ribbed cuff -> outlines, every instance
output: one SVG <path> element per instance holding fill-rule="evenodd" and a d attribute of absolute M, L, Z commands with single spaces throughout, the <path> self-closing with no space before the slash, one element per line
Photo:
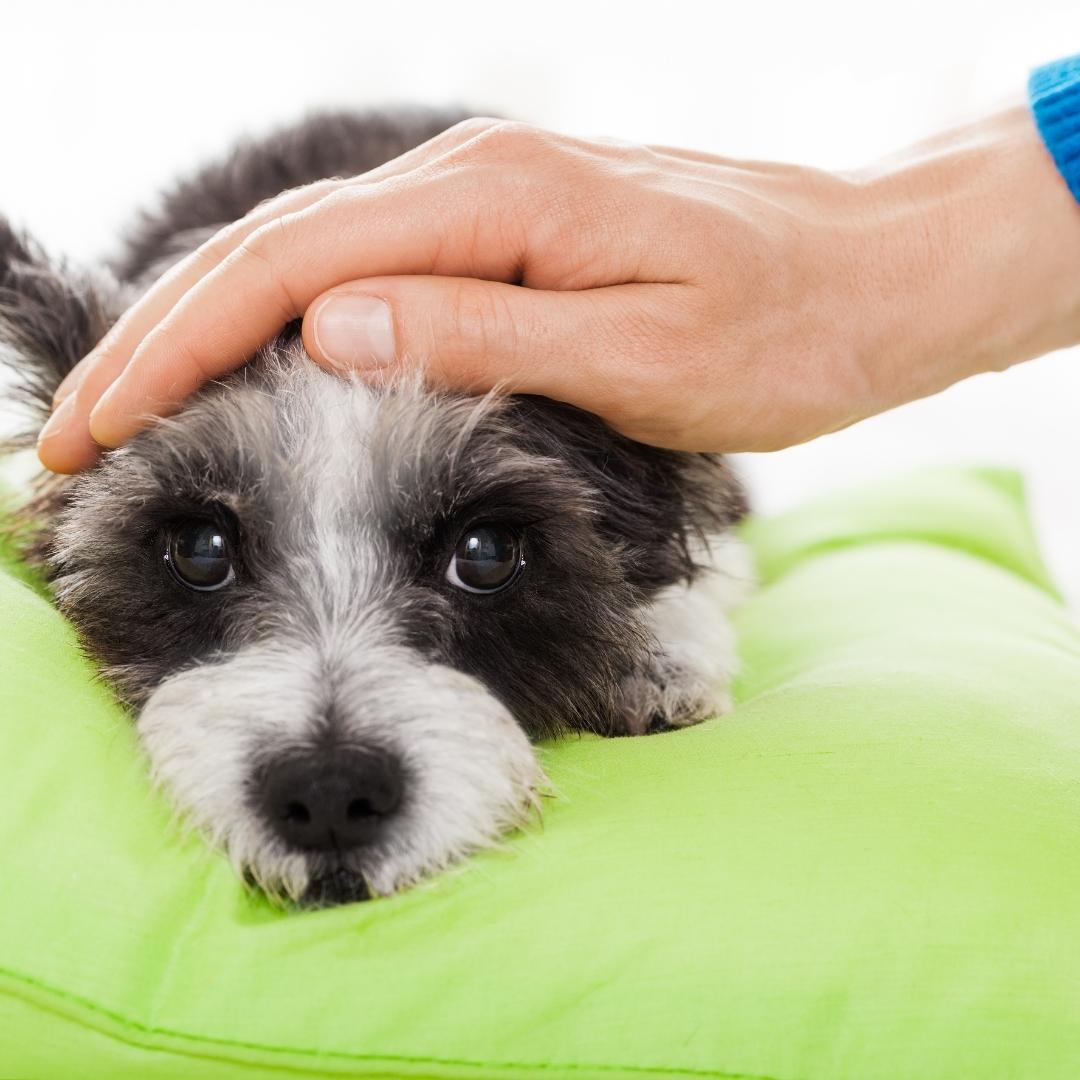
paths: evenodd
<path fill-rule="evenodd" d="M 1030 102 L 1037 126 L 1047 148 L 1075 198 L 1080 202 L 1080 54 L 1051 63 L 1036 69 L 1030 75 L 1028 86 Z"/>

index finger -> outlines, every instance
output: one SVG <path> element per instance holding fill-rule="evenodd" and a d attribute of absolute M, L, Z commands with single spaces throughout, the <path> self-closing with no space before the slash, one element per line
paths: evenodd
<path fill-rule="evenodd" d="M 419 167 L 477 136 L 499 121 L 484 116 L 457 124 L 429 140 L 363 175 L 349 179 L 330 178 L 286 191 L 262 203 L 236 222 L 226 223 L 208 240 L 166 272 L 118 321 L 102 341 L 68 373 L 57 389 L 52 403 L 57 406 L 94 371 L 94 381 L 106 387 L 121 373 L 140 343 L 194 285 L 224 261 L 247 237 L 277 217 L 304 209 L 345 184 L 374 183 Z"/>
<path fill-rule="evenodd" d="M 497 222 L 498 215 L 482 210 L 493 199 L 489 175 L 481 198 L 474 173 L 458 169 L 419 181 L 412 179 L 338 190 L 304 211 L 276 218 L 244 240 L 238 249 L 192 288 L 137 348 L 130 362 L 96 406 L 90 395 L 81 393 L 67 427 L 89 422 L 92 437 L 103 446 L 118 446 L 155 417 L 169 414 L 202 384 L 237 368 L 286 323 L 300 315 L 317 296 L 344 281 L 389 274 L 427 274 L 480 277 L 503 282 L 517 278 L 523 260 L 522 241 L 515 242 Z M 523 214 L 507 214 L 518 223 L 524 237 Z"/>
<path fill-rule="evenodd" d="M 106 387 L 123 370 L 138 344 L 194 284 L 221 263 L 227 255 L 249 235 L 276 216 L 305 208 L 342 184 L 340 180 L 327 180 L 285 193 L 262 205 L 238 221 L 227 225 L 164 273 L 138 301 L 121 316 L 101 341 L 68 374 L 55 391 L 53 403 L 56 407 L 90 376 L 91 370 Z"/>

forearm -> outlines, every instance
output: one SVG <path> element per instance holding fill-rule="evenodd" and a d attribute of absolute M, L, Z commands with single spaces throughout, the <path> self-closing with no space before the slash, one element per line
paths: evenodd
<path fill-rule="evenodd" d="M 935 137 L 855 177 L 864 225 L 858 242 L 879 248 L 880 256 L 864 249 L 859 263 L 866 271 L 867 308 L 857 348 L 869 383 L 885 405 L 924 396 L 970 375 L 995 370 L 1080 342 L 1080 209 L 1042 141 L 1027 107 L 1021 105 Z"/>

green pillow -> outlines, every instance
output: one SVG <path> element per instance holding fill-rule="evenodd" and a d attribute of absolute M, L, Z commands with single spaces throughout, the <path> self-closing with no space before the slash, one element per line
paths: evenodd
<path fill-rule="evenodd" d="M 541 751 L 556 789 L 541 826 L 403 896 L 314 913 L 285 914 L 245 891 L 223 859 L 170 821 L 169 807 L 150 789 L 130 726 L 76 651 L 71 633 L 39 594 L 12 575 L 0 577 L 0 1069 L 2 1077 L 163 1078 L 298 1076 L 413 1077 L 621 1077 L 856 1078 L 1077 1077 L 1080 1073 L 1080 641 L 1041 565 L 1015 475 L 987 470 L 928 473 L 824 501 L 747 528 L 765 585 L 739 616 L 743 659 L 736 713 L 689 730 L 634 740 L 568 739 Z"/>

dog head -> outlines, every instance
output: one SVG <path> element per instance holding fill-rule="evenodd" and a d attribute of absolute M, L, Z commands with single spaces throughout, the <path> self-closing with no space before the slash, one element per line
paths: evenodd
<path fill-rule="evenodd" d="M 287 332 L 234 375 L 206 388 L 179 414 L 155 425 L 78 478 L 48 481 L 26 513 L 38 526 L 28 549 L 46 568 L 59 606 L 132 712 L 155 775 L 179 807 L 227 851 L 240 871 L 269 893 L 307 903 L 330 903 L 394 891 L 492 841 L 530 812 L 543 780 L 529 741 L 570 728 L 612 734 L 642 726 L 626 690 L 654 668 L 658 646 L 648 612 L 659 591 L 695 576 L 697 541 L 726 528 L 743 510 L 739 487 L 718 457 L 665 452 L 631 443 L 585 413 L 537 398 L 476 398 L 433 392 L 412 380 L 379 390 L 325 373 L 309 361 L 295 332 Z M 0 334 L 25 394 L 45 408 L 60 376 L 103 334 L 122 298 L 107 281 L 72 277 L 8 232 L 5 275 L 0 281 Z"/>

